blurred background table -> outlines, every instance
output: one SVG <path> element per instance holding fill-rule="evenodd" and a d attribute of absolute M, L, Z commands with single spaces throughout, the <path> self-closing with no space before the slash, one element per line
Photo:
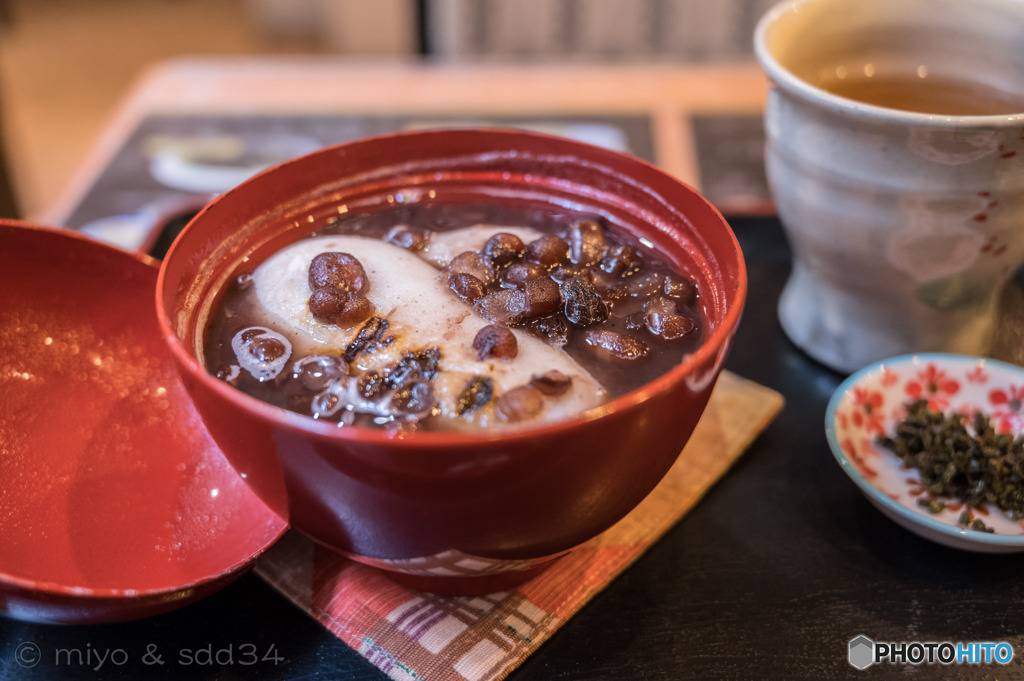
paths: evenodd
<path fill-rule="evenodd" d="M 788 401 L 783 412 L 725 478 L 669 534 L 587 606 L 508 678 L 514 679 L 857 678 L 846 659 L 848 641 L 860 634 L 882 641 L 1007 641 L 1024 652 L 1017 604 L 1024 595 L 1024 557 L 975 555 L 938 547 L 900 529 L 871 507 L 833 461 L 823 434 L 824 405 L 842 377 L 809 360 L 783 337 L 774 309 L 789 268 L 789 251 L 776 218 L 760 214 L 770 207 L 741 192 L 722 192 L 720 204 L 740 239 L 749 266 L 750 298 L 727 368 L 781 392 Z M 155 69 L 132 90 L 70 187 L 41 217 L 60 223 L 70 218 L 141 123 L 152 115 L 206 114 L 247 116 L 285 112 L 375 119 L 382 114 L 427 119 L 454 114 L 484 119 L 496 116 L 642 116 L 650 120 L 650 159 L 711 194 L 719 189 L 707 178 L 728 176 L 729 148 L 701 156 L 701 132 L 709 118 L 756 120 L 764 94 L 764 82 L 753 67 L 508 67 L 438 68 L 415 65 L 356 65 L 344 61 L 246 60 L 181 60 Z M 172 613 L 134 623 L 91 627 L 50 627 L 0 620 L 0 677 L 15 679 L 176 678 L 380 679 L 382 674 L 251 574 L 217 595 Z M 169 650 L 251 645 L 284 658 L 248 667 L 217 665 L 84 668 L 18 667 L 12 658 L 17 645 L 28 640 L 43 648 L 126 649 L 137 655 L 152 643 Z M 1008 669 L 968 666 L 941 670 L 958 678 L 1024 677 L 1017 661 Z M 932 670 L 885 666 L 867 673 L 885 677 Z"/>
<path fill-rule="evenodd" d="M 155 66 L 131 89 L 66 189 L 41 215 L 42 221 L 76 227 L 72 215 L 90 192 L 95 197 L 99 176 L 133 140 L 139 147 L 134 154 L 152 154 L 151 142 L 131 139 L 133 135 L 206 139 L 219 135 L 311 136 L 314 144 L 336 143 L 355 137 L 417 127 L 451 125 L 506 124 L 568 135 L 566 126 L 575 124 L 596 139 L 644 157 L 703 191 L 724 210 L 770 212 L 761 159 L 762 136 L 760 113 L 765 94 L 765 78 L 753 64 L 710 66 L 598 66 L 430 65 L 416 62 L 368 63 L 336 58 L 289 57 L 180 59 Z M 179 122 L 140 130 L 147 120 L 158 117 Z M 261 127 L 254 120 L 270 120 Z"/>

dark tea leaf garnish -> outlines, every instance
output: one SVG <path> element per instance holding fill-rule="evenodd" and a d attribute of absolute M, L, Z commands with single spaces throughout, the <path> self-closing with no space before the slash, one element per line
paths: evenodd
<path fill-rule="evenodd" d="M 370 350 L 375 342 L 379 341 L 387 330 L 389 324 L 387 319 L 377 316 L 373 316 L 362 326 L 356 336 L 347 347 L 344 354 L 344 358 L 346 362 L 351 362 L 361 353 Z"/>
<path fill-rule="evenodd" d="M 441 353 L 436 345 L 431 347 L 413 352 L 408 352 L 394 365 L 385 372 L 385 385 L 389 388 L 395 388 L 399 387 L 412 378 L 421 378 L 428 381 L 433 380 L 436 376 Z"/>
<path fill-rule="evenodd" d="M 987 415 L 977 411 L 972 417 L 961 413 L 946 414 L 929 408 L 927 400 L 917 400 L 906 404 L 907 416 L 897 424 L 892 436 L 878 436 L 877 443 L 900 457 L 906 467 L 916 469 L 920 474 L 922 486 L 931 499 L 919 499 L 918 503 L 934 514 L 949 506 L 941 499 L 953 499 L 974 510 L 988 503 L 997 506 L 1012 520 L 1024 519 L 1024 438 L 996 431 Z M 992 532 L 990 528 L 966 510 L 960 516 L 960 524 L 971 529 Z"/>
<path fill-rule="evenodd" d="M 460 415 L 484 406 L 490 401 L 493 395 L 494 386 L 492 378 L 481 376 L 474 376 L 467 383 L 457 398 L 456 412 Z"/>

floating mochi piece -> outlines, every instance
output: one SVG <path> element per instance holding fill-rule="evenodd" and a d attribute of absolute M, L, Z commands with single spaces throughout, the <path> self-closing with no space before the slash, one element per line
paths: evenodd
<path fill-rule="evenodd" d="M 439 373 L 433 383 L 442 422 L 434 425 L 443 428 L 485 427 L 504 423 L 494 413 L 494 399 L 489 404 L 461 415 L 457 413 L 459 395 L 473 376 L 486 376 L 494 381 L 494 398 L 513 388 L 527 384 L 532 377 L 555 369 L 573 378 L 567 394 L 546 400 L 544 408 L 534 421 L 560 421 L 606 401 L 606 390 L 566 352 L 515 328 L 519 351 L 517 358 L 478 360 L 472 342 L 479 330 L 489 324 L 439 282 L 438 270 L 415 254 L 379 239 L 354 236 L 325 236 L 300 241 L 286 247 L 261 264 L 253 273 L 253 287 L 269 323 L 292 337 L 294 357 L 309 354 L 342 354 L 357 334 L 361 325 L 345 328 L 317 321 L 308 310 L 308 267 L 313 258 L 322 252 L 337 251 L 351 254 L 360 261 L 369 279 L 368 296 L 378 315 L 389 320 L 387 333 L 396 336 L 393 343 L 356 356 L 352 365 L 360 371 L 380 370 L 399 361 L 405 354 L 436 345 L 440 350 Z M 494 231 L 511 231 L 504 227 Z"/>
<path fill-rule="evenodd" d="M 526 245 L 540 237 L 544 234 L 532 228 L 524 227 L 483 225 L 432 233 L 425 247 L 419 252 L 419 256 L 440 268 L 447 266 L 450 261 L 460 254 L 467 251 L 480 251 L 492 235 L 500 233 L 507 233 L 518 237 Z"/>

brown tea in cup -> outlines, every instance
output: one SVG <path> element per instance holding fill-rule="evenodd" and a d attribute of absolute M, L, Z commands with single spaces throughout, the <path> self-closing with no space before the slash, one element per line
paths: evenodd
<path fill-rule="evenodd" d="M 930 74 L 926 66 L 920 66 L 916 72 L 877 72 L 872 64 L 866 64 L 855 72 L 842 66 L 836 68 L 830 77 L 823 78 L 815 85 L 833 94 L 870 105 L 928 114 L 963 116 L 1004 115 L 1024 112 L 1024 93 L 1013 93 L 984 83 L 941 74 Z"/>

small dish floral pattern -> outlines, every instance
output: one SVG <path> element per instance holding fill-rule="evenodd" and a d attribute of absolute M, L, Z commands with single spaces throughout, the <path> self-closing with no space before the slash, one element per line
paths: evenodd
<path fill-rule="evenodd" d="M 906 403 L 925 398 L 932 409 L 969 415 L 979 411 L 988 415 L 994 427 L 1001 432 L 1024 433 L 1024 369 L 990 359 L 936 353 L 902 356 L 881 362 L 855 373 L 840 386 L 830 402 L 826 422 L 826 430 L 835 455 L 846 471 L 876 505 L 910 530 L 913 523 L 925 523 L 924 536 L 967 549 L 965 542 L 1004 542 L 1003 550 L 1010 550 L 1006 543 L 1020 537 L 1020 548 L 1024 550 L 1024 521 L 1013 521 L 996 507 L 970 508 L 953 500 L 941 499 L 948 507 L 935 515 L 924 507 L 932 498 L 922 485 L 917 470 L 906 468 L 898 457 L 876 444 L 877 436 L 894 432 L 895 424 L 906 416 Z M 979 517 L 995 534 L 970 530 L 960 525 L 959 520 L 965 511 L 972 520 Z M 936 537 L 935 532 L 956 535 L 952 540 Z"/>

